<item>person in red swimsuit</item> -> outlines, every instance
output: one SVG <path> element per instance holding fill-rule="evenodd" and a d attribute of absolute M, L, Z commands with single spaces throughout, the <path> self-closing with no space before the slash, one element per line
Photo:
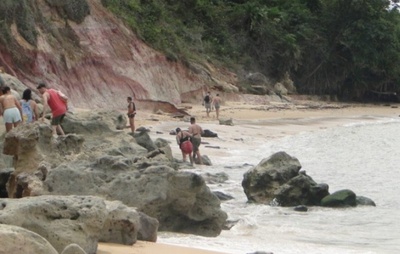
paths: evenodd
<path fill-rule="evenodd" d="M 68 97 L 59 91 L 52 89 L 48 89 L 44 83 L 40 83 L 37 87 L 38 91 L 42 94 L 43 105 L 42 122 L 44 119 L 47 109 L 50 108 L 52 113 L 52 118 L 51 122 L 53 133 L 53 137 L 57 137 L 57 130 L 61 135 L 65 135 L 64 131 L 60 125 L 67 111 L 67 107 Z"/>

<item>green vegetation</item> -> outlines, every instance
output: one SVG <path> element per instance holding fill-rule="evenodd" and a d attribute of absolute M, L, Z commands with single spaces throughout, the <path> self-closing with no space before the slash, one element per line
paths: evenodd
<path fill-rule="evenodd" d="M 146 42 L 153 47 L 162 51 L 172 60 L 207 60 L 249 72 L 261 72 L 272 79 L 279 80 L 285 73 L 289 73 L 301 93 L 338 95 L 340 98 L 359 99 L 367 90 L 400 92 L 400 13 L 396 10 L 389 10 L 389 1 L 381 0 L 216 0 L 102 0 L 103 4 L 121 18 Z"/>

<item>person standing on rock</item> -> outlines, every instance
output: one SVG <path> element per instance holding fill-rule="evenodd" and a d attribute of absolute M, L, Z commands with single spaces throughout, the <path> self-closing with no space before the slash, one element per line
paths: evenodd
<path fill-rule="evenodd" d="M 216 94 L 216 97 L 213 98 L 212 103 L 212 104 L 216 111 L 216 118 L 219 119 L 219 112 L 221 101 L 221 97 L 220 99 L 219 94 Z"/>
<path fill-rule="evenodd" d="M 53 136 L 54 138 L 58 137 L 57 132 L 64 136 L 65 134 L 61 126 L 62 120 L 64 119 L 67 109 L 68 97 L 61 92 L 57 90 L 53 89 L 48 89 L 44 83 L 40 83 L 37 87 L 38 91 L 42 96 L 43 109 L 42 116 L 41 120 L 44 121 L 44 118 L 49 107 L 52 113 L 51 125 L 52 125 Z"/>
<path fill-rule="evenodd" d="M 196 121 L 195 117 L 191 117 L 190 120 L 191 125 L 190 126 L 188 131 L 192 136 L 191 141 L 193 145 L 193 158 L 197 157 L 199 161 L 199 164 L 203 164 L 199 149 L 199 147 L 201 143 L 201 135 L 204 133 L 202 128 L 196 123 Z"/>
<path fill-rule="evenodd" d="M 17 99 L 16 99 L 14 95 L 11 94 L 11 90 L 9 86 L 4 86 L 2 90 L 3 95 L 0 96 L 0 114 L 1 116 L 2 114 L 6 129 L 6 132 L 9 132 L 13 127 L 17 127 L 22 121 L 22 111 L 21 106 Z"/>
<path fill-rule="evenodd" d="M 32 92 L 29 88 L 23 91 L 22 100 L 20 101 L 22 110 L 22 114 L 23 122 L 28 123 L 30 123 L 38 120 L 39 119 L 38 108 L 37 104 L 34 100 L 33 101 L 31 96 Z"/>
<path fill-rule="evenodd" d="M 179 128 L 176 128 L 176 140 L 181 150 L 184 163 L 186 160 L 186 155 L 189 155 L 190 162 L 193 166 L 193 155 L 192 157 L 193 146 L 190 140 L 192 136 L 188 131 L 183 131 Z"/>
<path fill-rule="evenodd" d="M 131 132 L 134 133 L 135 131 L 135 127 L 134 118 L 136 114 L 136 107 L 132 97 L 127 97 L 128 107 L 128 112 L 127 114 L 129 119 L 130 129 L 131 127 Z"/>

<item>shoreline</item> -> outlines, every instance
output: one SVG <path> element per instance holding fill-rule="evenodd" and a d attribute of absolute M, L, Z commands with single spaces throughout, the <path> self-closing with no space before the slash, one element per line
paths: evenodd
<path fill-rule="evenodd" d="M 219 139 L 208 138 L 202 139 L 208 144 L 201 147 L 201 153 L 217 157 L 229 156 L 229 150 L 238 144 L 237 140 L 244 133 L 257 139 L 261 142 L 284 137 L 290 135 L 295 135 L 302 132 L 309 132 L 356 123 L 374 122 L 391 118 L 399 118 L 399 110 L 398 106 L 360 105 L 353 105 L 344 107 L 315 109 L 292 109 L 260 110 L 258 105 L 244 105 L 236 102 L 221 107 L 220 118 L 233 118 L 234 126 L 219 125 L 219 121 L 215 117 L 215 111 L 210 112 L 210 117 L 206 117 L 205 109 L 200 105 L 191 105 L 187 112 L 196 117 L 196 121 L 205 129 L 208 129 L 218 134 Z M 98 254 L 145 254 L 150 253 L 155 254 L 159 253 L 194 254 L 221 254 L 222 252 L 198 249 L 199 246 L 188 247 L 159 243 L 148 243 L 139 241 L 132 246 L 126 246 L 104 243 L 99 244 L 101 252 Z M 175 119 L 167 114 L 157 114 L 139 109 L 138 117 L 135 122 L 136 127 L 143 127 L 151 129 L 152 138 L 164 138 L 170 141 L 174 157 L 180 159 L 180 152 L 174 141 L 175 136 L 168 133 L 178 127 L 188 127 L 189 123 L 179 119 Z M 251 147 L 252 140 L 246 140 L 239 145 Z M 202 170 L 204 166 L 196 166 L 195 171 Z M 221 148 L 216 149 L 212 146 Z"/>

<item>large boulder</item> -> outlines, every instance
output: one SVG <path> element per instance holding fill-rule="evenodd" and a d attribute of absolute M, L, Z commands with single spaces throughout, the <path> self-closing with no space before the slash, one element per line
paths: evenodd
<path fill-rule="evenodd" d="M 18 182 L 21 178 L 19 174 L 24 173 L 24 183 L 33 182 L 35 175 L 44 163 L 57 164 L 70 159 L 68 157 L 81 152 L 82 146 L 84 141 L 83 137 L 73 134 L 67 135 L 63 137 L 59 137 L 56 142 L 52 136 L 52 130 L 49 125 L 37 122 L 32 124 L 25 124 L 13 129 L 5 135 L 3 147 L 3 154 L 9 155 L 14 157 L 13 163 L 14 171 L 9 177 L 7 185 L 8 197 L 16 197 L 29 196 L 33 189 L 28 185 L 19 185 Z M 40 193 L 40 190 L 36 190 L 35 193 Z M 35 183 L 36 186 L 41 185 Z M 33 178 L 29 177 L 31 174 Z"/>
<path fill-rule="evenodd" d="M 244 178 L 242 184 L 246 195 L 249 201 L 259 203 L 268 204 L 272 202 L 279 205 L 284 206 L 313 205 L 320 205 L 321 199 L 330 194 L 328 184 L 318 184 L 309 176 L 304 172 L 300 172 L 301 166 L 298 160 L 284 152 L 278 152 L 263 160 L 257 165 L 244 174 Z"/>
<path fill-rule="evenodd" d="M 29 253 L 52 254 L 58 254 L 57 250 L 44 238 L 38 234 L 24 228 L 16 226 L 10 225 L 0 224 L 0 241 L 1 243 L 0 254 L 7 254 L 16 253 L 14 254 L 23 253 Z"/>
<path fill-rule="evenodd" d="M 120 200 L 126 205 L 136 207 L 140 211 L 159 220 L 160 224 L 160 230 L 175 231 L 210 236 L 215 236 L 219 234 L 227 217 L 226 213 L 221 210 L 219 200 L 206 185 L 203 178 L 193 173 L 185 172 L 178 172 L 167 166 L 149 166 L 139 170 L 135 170 L 134 165 L 117 169 L 94 167 L 82 164 L 72 166 L 62 165 L 50 171 L 44 183 L 48 193 L 54 195 L 99 195 L 111 200 Z"/>
<path fill-rule="evenodd" d="M 117 201 L 110 202 L 98 197 L 90 196 L 41 196 L 16 199 L 0 199 L 2 206 L 2 210 L 0 210 L 0 224 L 5 224 L 19 226 L 36 233 L 48 240 L 57 251 L 61 252 L 69 245 L 73 243 L 77 244 L 90 254 L 96 253 L 98 240 L 101 239 L 105 241 L 126 244 L 132 244 L 136 242 L 138 234 L 147 238 L 142 240 L 150 240 L 155 241 L 158 224 L 156 220 L 137 212 L 134 208 L 130 208 Z"/>
<path fill-rule="evenodd" d="M 249 170 L 244 174 L 244 178 L 242 182 L 242 186 L 247 197 L 250 202 L 265 203 L 263 204 L 269 203 L 274 200 L 276 196 L 275 193 L 280 187 L 294 177 L 298 176 L 301 165 L 297 158 L 292 157 L 284 152 L 278 152 L 263 160 L 256 166 Z"/>

